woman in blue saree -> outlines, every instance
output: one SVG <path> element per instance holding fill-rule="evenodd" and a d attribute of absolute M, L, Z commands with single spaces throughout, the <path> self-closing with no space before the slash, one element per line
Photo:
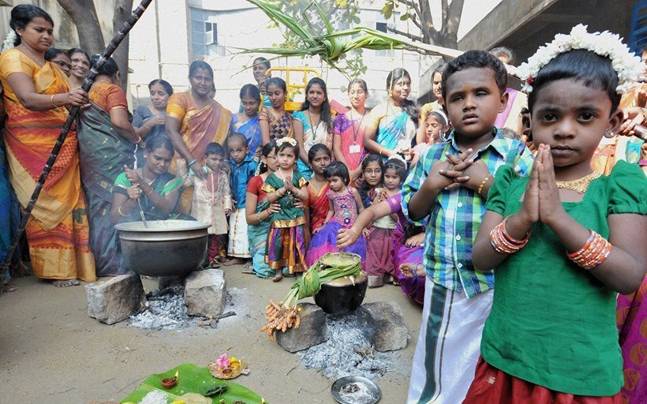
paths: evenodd
<path fill-rule="evenodd" d="M 386 160 L 396 154 L 409 155 L 416 133 L 417 115 L 417 109 L 414 103 L 408 97 L 410 93 L 411 83 L 410 75 L 405 69 L 397 68 L 390 72 L 386 80 L 388 97 L 385 102 L 376 106 L 367 116 L 363 127 L 365 148 L 370 152 L 378 154 Z"/>

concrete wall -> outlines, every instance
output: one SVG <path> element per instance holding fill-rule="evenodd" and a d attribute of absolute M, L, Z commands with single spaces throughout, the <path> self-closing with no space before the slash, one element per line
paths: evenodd
<path fill-rule="evenodd" d="M 532 19 L 539 13 L 547 7 L 556 2 L 558 0 L 503 0 L 459 41 L 459 49 L 484 49 L 489 48 Z"/>
<path fill-rule="evenodd" d="M 582 23 L 589 26 L 589 31 L 600 31 L 607 30 L 618 33 L 622 36 L 628 35 L 632 2 L 631 0 L 502 0 L 500 4 L 495 8 L 474 28 L 459 41 L 459 49 L 488 49 L 494 46 L 508 46 L 516 53 L 517 64 L 525 60 L 535 52 L 538 47 L 553 39 L 554 35 L 558 33 L 567 33 L 575 24 Z"/>
<path fill-rule="evenodd" d="M 129 76 L 129 86 L 130 92 L 136 105 L 149 97 L 147 85 L 152 79 L 161 78 L 171 83 L 177 92 L 188 89 L 189 39 L 187 27 L 187 8 L 184 1 L 158 1 L 153 2 L 132 30 L 130 36 L 129 65 L 132 72 Z"/>
<path fill-rule="evenodd" d="M 271 47 L 283 40 L 280 30 L 269 27 L 270 21 L 261 10 L 250 6 L 247 2 L 235 1 L 231 3 L 225 2 L 199 1 L 192 0 L 187 3 L 191 6 L 199 6 L 212 12 L 209 20 L 217 23 L 219 32 L 218 45 L 222 47 L 217 53 L 205 58 L 214 68 L 217 92 L 216 99 L 224 105 L 233 110 L 237 110 L 239 103 L 238 93 L 243 84 L 254 83 L 251 71 L 247 69 L 254 58 L 261 54 L 237 54 L 239 48 L 254 48 Z M 371 94 L 367 104 L 372 106 L 381 101 L 386 94 L 385 82 L 388 72 L 397 67 L 405 67 L 410 73 L 414 82 L 413 98 L 416 94 L 421 70 L 422 58 L 418 54 L 400 51 L 363 51 L 363 58 L 368 70 L 362 77 L 366 80 Z M 321 76 L 327 83 L 330 97 L 344 104 L 349 105 L 345 91 L 349 79 L 336 70 L 329 67 L 317 57 L 299 58 L 295 57 L 289 58 L 282 57 L 271 61 L 273 66 L 305 66 L 315 68 L 321 72 Z M 379 8 L 372 3 L 360 11 L 361 25 L 375 28 L 375 22 L 385 22 Z M 398 28 L 403 28 L 397 15 L 389 23 L 397 22 Z M 272 59 L 275 55 L 262 55 Z"/>

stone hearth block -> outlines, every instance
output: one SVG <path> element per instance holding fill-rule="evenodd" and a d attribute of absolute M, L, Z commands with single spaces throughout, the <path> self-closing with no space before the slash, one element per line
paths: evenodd
<path fill-rule="evenodd" d="M 139 275 L 130 272 L 129 274 L 116 276 L 86 285 L 86 294 L 88 305 L 88 315 L 106 324 L 113 324 L 125 320 L 131 315 L 140 311 L 144 308 L 145 302 L 145 293 Z"/>
<path fill-rule="evenodd" d="M 320 344 L 328 340 L 328 331 L 326 321 L 326 314 L 322 309 L 315 305 L 310 303 L 302 303 L 298 305 L 302 308 L 300 313 L 301 321 L 299 328 L 295 329 L 290 329 L 284 333 L 277 331 L 276 336 L 277 343 L 285 350 L 292 353 L 304 350 L 316 345 Z"/>
<path fill-rule="evenodd" d="M 192 272 L 185 280 L 185 303 L 187 307 L 188 314 L 194 316 L 202 316 L 214 318 L 222 314 L 224 308 L 226 292 L 224 274 L 222 270 L 214 269 L 205 270 Z"/>
<path fill-rule="evenodd" d="M 399 307 L 393 303 L 379 302 L 375 302 L 362 305 L 363 309 L 369 312 L 373 320 L 373 324 L 375 332 L 373 338 L 374 347 L 376 351 L 384 352 L 398 350 L 406 348 L 410 337 L 408 329 L 405 324 L 402 313 Z"/>

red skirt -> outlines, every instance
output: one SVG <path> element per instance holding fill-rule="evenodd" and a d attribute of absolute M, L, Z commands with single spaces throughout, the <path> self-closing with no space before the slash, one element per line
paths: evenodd
<path fill-rule="evenodd" d="M 492 404 L 609 404 L 622 404 L 620 392 L 610 397 L 581 396 L 565 393 L 556 392 L 541 386 L 519 379 L 491 366 L 480 357 L 477 365 L 475 377 L 462 404 L 481 404 L 485 403 Z"/>

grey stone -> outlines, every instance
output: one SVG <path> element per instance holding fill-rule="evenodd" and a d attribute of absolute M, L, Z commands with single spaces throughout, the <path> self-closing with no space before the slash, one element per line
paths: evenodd
<path fill-rule="evenodd" d="M 363 304 L 362 308 L 368 312 L 372 318 L 373 327 L 374 329 L 373 342 L 375 350 L 382 352 L 393 351 L 406 348 L 410 337 L 408 329 L 406 326 L 401 309 L 395 303 L 379 302 Z"/>
<path fill-rule="evenodd" d="M 304 350 L 316 345 L 320 344 L 328 340 L 328 330 L 326 322 L 326 314 L 322 309 L 315 305 L 310 303 L 300 303 L 301 310 L 300 314 L 301 320 L 299 328 L 290 329 L 285 332 L 276 332 L 276 341 L 285 350 L 292 353 Z"/>
<path fill-rule="evenodd" d="M 188 314 L 194 316 L 202 316 L 214 318 L 222 314 L 224 307 L 226 294 L 224 274 L 222 270 L 214 269 L 205 270 L 192 272 L 185 280 L 185 288 L 184 292 L 187 309 Z"/>
<path fill-rule="evenodd" d="M 131 315 L 140 311 L 144 308 L 146 299 L 143 287 L 139 275 L 132 273 L 122 275 L 100 280 L 85 286 L 88 305 L 88 315 L 106 324 L 113 324 L 125 320 Z"/>

